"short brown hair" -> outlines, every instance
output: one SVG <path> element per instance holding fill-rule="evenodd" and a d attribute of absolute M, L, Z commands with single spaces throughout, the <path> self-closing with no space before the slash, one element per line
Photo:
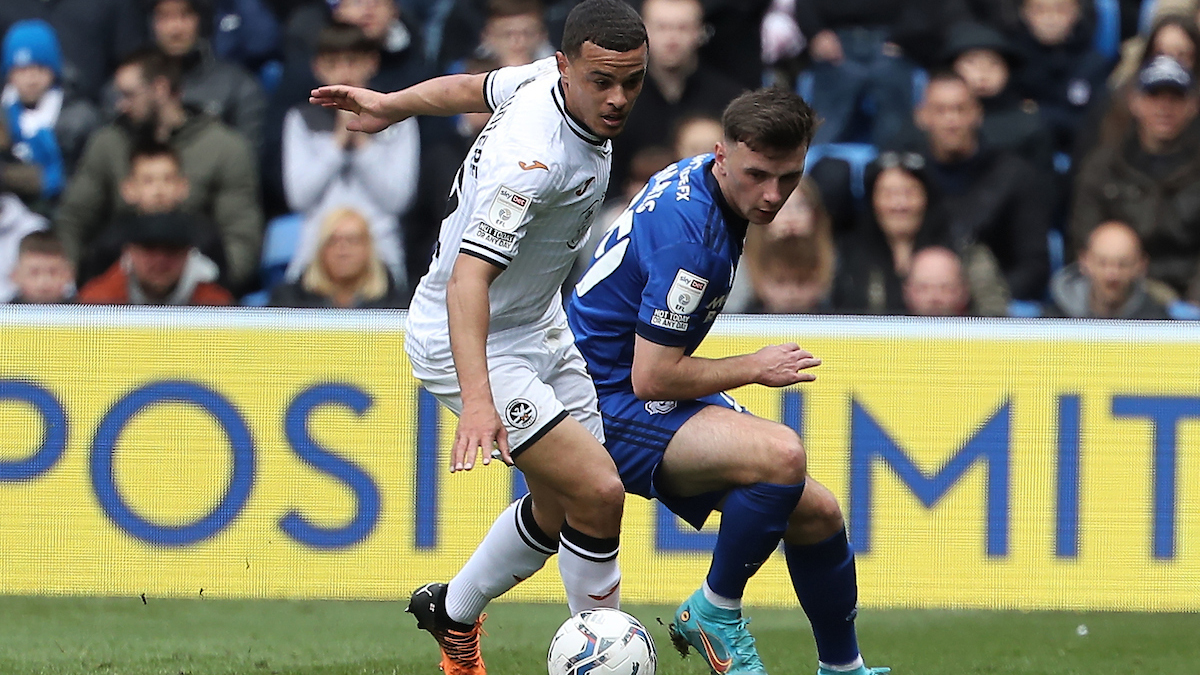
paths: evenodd
<path fill-rule="evenodd" d="M 778 87 L 767 87 L 744 93 L 736 98 L 726 107 L 721 120 L 726 140 L 735 143 L 742 142 L 755 151 L 789 151 L 808 146 L 812 141 L 816 126 L 816 118 L 813 110 L 797 93 Z"/>
<path fill-rule="evenodd" d="M 167 79 L 171 94 L 180 94 L 182 87 L 183 72 L 180 60 L 169 56 L 156 47 L 143 47 L 131 53 L 121 60 L 117 67 L 119 69 L 129 66 L 137 66 L 140 70 L 143 81 L 149 84 L 161 77 Z"/>
<path fill-rule="evenodd" d="M 375 54 L 379 53 L 379 44 L 367 37 L 358 26 L 344 23 L 334 22 L 321 29 L 318 38 L 315 52 L 317 56 L 345 53 Z"/>
<path fill-rule="evenodd" d="M 53 232 L 46 230 L 30 232 L 21 239 L 18 249 L 18 258 L 27 254 L 40 254 L 66 258 L 66 254 L 62 243 Z"/>
<path fill-rule="evenodd" d="M 166 157 L 171 159 L 175 164 L 178 169 L 182 170 L 182 164 L 178 154 L 172 146 L 152 139 L 147 139 L 134 145 L 130 151 L 129 166 L 130 173 L 138 160 L 152 158 Z"/>

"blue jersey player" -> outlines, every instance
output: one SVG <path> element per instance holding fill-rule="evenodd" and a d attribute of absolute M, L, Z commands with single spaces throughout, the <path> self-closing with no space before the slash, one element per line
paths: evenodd
<path fill-rule="evenodd" d="M 590 266 L 575 289 L 567 309 L 570 325 L 596 386 L 609 450 L 629 493 L 657 499 L 697 529 L 714 509 L 723 514 L 710 569 L 702 586 L 678 608 L 671 632 L 675 643 L 685 654 L 690 643 L 718 675 L 766 673 L 741 612 L 741 597 L 749 579 L 783 540 L 787 565 L 798 598 L 811 623 L 817 643 L 820 675 L 874 675 L 888 670 L 866 668 L 858 649 L 854 625 L 857 596 L 854 560 L 838 504 L 830 491 L 807 476 L 805 447 L 793 429 L 746 413 L 724 390 L 755 383 L 777 388 L 815 379 L 810 370 L 821 362 L 795 344 L 768 346 L 752 354 L 713 359 L 692 357 L 726 302 L 747 229 L 771 222 L 799 182 L 814 125 L 812 110 L 795 94 L 779 89 L 763 89 L 743 95 L 731 103 L 723 115 L 724 138 L 713 153 L 684 160 L 659 172 L 605 234 Z"/>

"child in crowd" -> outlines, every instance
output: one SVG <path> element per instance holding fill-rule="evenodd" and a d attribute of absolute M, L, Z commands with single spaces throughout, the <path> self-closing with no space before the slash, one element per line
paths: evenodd
<path fill-rule="evenodd" d="M 1084 20 L 1081 0 L 1023 0 L 1021 7 L 1021 25 L 1016 36 L 1016 45 L 1023 57 L 1023 66 L 1014 73 L 1014 82 L 1021 96 L 1035 102 L 1053 137 L 1055 151 L 1069 153 L 1073 149 L 1077 130 L 1082 124 L 1093 101 L 1103 99 L 1105 84 L 1111 65 L 1108 59 L 1094 50 L 1091 31 Z"/>
<path fill-rule="evenodd" d="M 144 142 L 133 148 L 130 158 L 129 171 L 121 182 L 119 188 L 123 206 L 118 212 L 117 219 L 89 245 L 81 258 L 79 273 L 81 284 L 104 272 L 119 257 L 124 246 L 127 232 L 126 224 L 133 216 L 164 214 L 179 210 L 189 195 L 190 184 L 183 172 L 180 158 L 171 146 L 154 142 Z M 201 252 L 224 271 L 226 261 L 220 238 L 212 227 L 201 219 L 189 221 L 201 230 L 190 234 Z"/>
<path fill-rule="evenodd" d="M 9 302 L 16 304 L 50 304 L 74 302 L 74 271 L 61 243 L 53 233 L 48 231 L 35 231 L 23 237 L 19 244 L 17 261 L 10 277 L 16 288 L 16 294 Z"/>
<path fill-rule="evenodd" d="M 990 147 L 1014 152 L 1048 173 L 1051 169 L 1053 152 L 1048 131 L 1038 112 L 1036 104 L 1021 97 L 1013 85 L 1011 75 L 1020 63 L 1021 58 L 1009 40 L 993 28 L 979 24 L 959 24 L 950 29 L 947 36 L 946 62 L 966 83 L 983 107 L 984 115 L 982 130 L 983 139 Z"/>
<path fill-rule="evenodd" d="M 62 109 L 64 95 L 59 83 L 62 73 L 62 55 L 54 29 L 43 20 L 26 20 L 14 23 L 4 37 L 2 48 L 2 69 L 6 83 L 0 96 L 0 106 L 4 111 L 4 123 L 12 143 L 12 154 L 24 164 L 37 167 L 40 172 L 30 189 L 19 195 L 28 201 L 53 200 L 62 192 L 65 182 L 64 160 L 54 131 Z"/>

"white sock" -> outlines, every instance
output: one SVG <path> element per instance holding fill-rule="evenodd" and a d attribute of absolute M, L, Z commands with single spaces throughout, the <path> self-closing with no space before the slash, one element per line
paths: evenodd
<path fill-rule="evenodd" d="M 839 665 L 827 664 L 823 662 L 819 662 L 819 667 L 836 672 L 851 672 L 863 667 L 865 664 L 863 659 L 860 654 L 855 660 L 849 664 Z"/>
<path fill-rule="evenodd" d="M 486 536 L 457 575 L 449 582 L 446 597 L 446 612 L 453 621 L 473 625 L 487 604 L 542 568 L 549 557 L 555 553 L 555 542 L 542 532 L 533 519 L 531 496 L 527 495 L 509 506 L 496 520 Z"/>
<path fill-rule="evenodd" d="M 714 606 L 722 609 L 738 611 L 742 610 L 742 602 L 741 598 L 727 598 L 718 594 L 711 589 L 706 580 L 702 586 L 702 591 L 707 601 Z"/>
<path fill-rule="evenodd" d="M 559 552 L 559 568 L 568 599 L 570 611 L 573 615 L 583 610 L 601 607 L 618 608 L 620 604 L 620 587 L 621 575 L 617 559 L 620 538 L 599 539 L 582 534 L 566 523 L 560 535 Z"/>

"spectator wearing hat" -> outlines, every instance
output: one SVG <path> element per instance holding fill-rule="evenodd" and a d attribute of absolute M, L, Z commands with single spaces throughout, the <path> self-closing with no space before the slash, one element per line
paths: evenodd
<path fill-rule="evenodd" d="M 55 133 L 64 97 L 60 83 L 62 59 L 56 36 L 51 26 L 42 20 L 27 20 L 15 23 L 3 38 L 1 70 L 6 81 L 0 99 L 4 114 L 3 122 L 12 156 L 25 167 L 5 167 L 0 179 L 28 202 L 54 200 L 62 190 L 65 180 L 63 158 Z"/>
<path fill-rule="evenodd" d="M 1037 102 L 1021 98 L 1014 86 L 1011 75 L 1020 66 L 1022 58 L 1008 39 L 998 31 L 985 25 L 968 23 L 954 26 L 949 32 L 945 49 L 945 61 L 965 82 L 982 105 L 984 114 L 981 132 L 984 142 L 995 149 L 1012 151 L 1048 173 L 1052 168 L 1053 149 L 1049 132 L 1039 114 Z"/>
<path fill-rule="evenodd" d="M 1057 152 L 1072 153 L 1077 131 L 1086 119 L 1094 102 L 1104 99 L 1105 82 L 1110 68 L 1109 59 L 1094 50 L 1090 26 L 1084 21 L 1081 0 L 1024 0 L 1021 5 L 1021 23 L 1015 35 L 1015 46 L 1022 58 L 1022 64 L 1014 71 L 1013 82 L 1020 97 L 1035 103 L 1053 138 L 1053 149 Z"/>
<path fill-rule="evenodd" d="M 238 65 L 217 60 L 209 41 L 203 35 L 202 27 L 209 25 L 205 20 L 209 9 L 207 0 L 153 0 L 151 8 L 151 24 L 154 42 L 166 55 L 180 59 L 182 70 L 182 98 L 184 102 L 220 119 L 241 133 L 257 148 L 261 139 L 261 128 L 266 105 L 265 97 L 257 81 Z"/>
<path fill-rule="evenodd" d="M 182 208 L 190 194 L 190 185 L 177 154 L 170 145 L 146 141 L 131 150 L 128 173 L 120 182 L 121 205 L 113 222 L 89 244 L 78 264 L 77 275 L 79 283 L 83 284 L 107 270 L 120 256 L 124 246 L 128 228 L 127 223 L 133 216 L 168 213 Z M 217 264 L 223 273 L 227 275 L 227 265 L 220 237 L 207 222 L 198 218 L 195 222 L 203 227 L 193 234 L 193 240 L 198 249 Z"/>
<path fill-rule="evenodd" d="M 14 23 L 26 19 L 42 19 L 54 27 L 63 51 L 62 85 L 69 99 L 82 98 L 94 104 L 99 102 L 102 89 L 120 61 L 145 43 L 146 21 L 137 0 L 1 0 L 0 5 L 0 32 L 6 32 Z"/>
<path fill-rule="evenodd" d="M 193 217 L 180 211 L 172 213 L 137 217 L 130 222 L 127 241 L 120 259 L 102 275 L 85 284 L 79 293 L 79 302 L 95 304 L 154 305 L 228 305 L 233 303 L 233 296 L 216 282 L 219 274 L 217 266 L 194 247 L 192 234 L 196 229 Z"/>
<path fill-rule="evenodd" d="M 90 140 L 75 175 L 70 180 L 57 213 L 56 228 L 70 256 L 76 262 L 105 226 L 129 213 L 121 198 L 121 182 L 129 174 L 131 150 L 149 140 L 169 145 L 176 153 L 190 188 L 181 209 L 203 216 L 214 225 L 224 248 L 228 282 L 235 290 L 247 287 L 257 273 L 263 218 L 259 199 L 258 176 L 254 153 L 248 141 L 218 119 L 183 103 L 179 65 L 155 48 L 133 54 L 118 68 L 114 80 L 121 117 L 96 132 Z"/>
<path fill-rule="evenodd" d="M 1120 144 L 1099 147 L 1084 160 L 1077 182 L 1070 225 L 1073 243 L 1081 250 L 1094 228 L 1107 221 L 1119 221 L 1128 224 L 1140 238 L 1148 259 L 1148 277 L 1167 284 L 1179 295 L 1193 302 L 1200 301 L 1200 275 L 1196 272 L 1200 257 L 1200 130 L 1195 123 L 1200 105 L 1192 74 L 1171 57 L 1159 56 L 1150 61 L 1138 74 L 1137 87 L 1129 101 L 1134 121 L 1133 128 Z"/>
<path fill-rule="evenodd" d="M 1091 318 L 1169 319 L 1167 308 L 1157 298 L 1146 278 L 1148 262 L 1137 233 L 1125 223 L 1113 221 L 1099 225 L 1091 232 L 1077 262 L 1067 266 L 1054 275 L 1050 284 L 1051 303 L 1044 314 L 1048 316 Z"/>

